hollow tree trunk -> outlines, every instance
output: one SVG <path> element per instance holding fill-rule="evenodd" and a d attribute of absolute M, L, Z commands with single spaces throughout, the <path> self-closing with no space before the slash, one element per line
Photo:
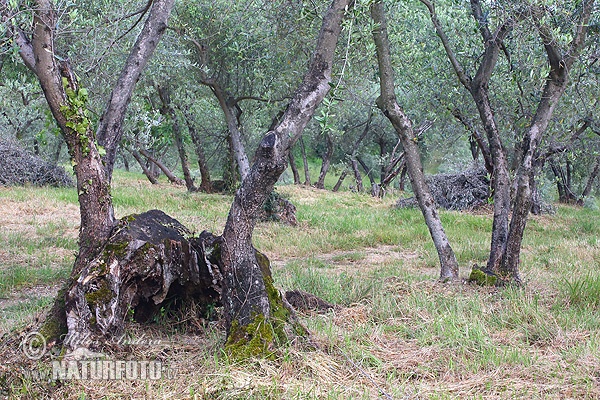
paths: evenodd
<path fill-rule="evenodd" d="M 440 280 L 453 280 L 458 278 L 458 263 L 445 233 L 435 206 L 435 202 L 430 192 L 422 170 L 422 166 L 411 121 L 400 107 L 397 102 L 394 90 L 394 74 L 391 64 L 391 58 L 384 7 L 382 1 L 377 1 L 371 5 L 371 16 L 377 28 L 373 30 L 373 34 L 378 60 L 380 79 L 380 96 L 377 100 L 377 105 L 393 125 L 402 142 L 410 180 L 418 202 L 428 227 L 438 254 L 441 265 Z"/>
<path fill-rule="evenodd" d="M 126 320 L 132 318 L 139 322 L 146 322 L 162 312 L 174 312 L 192 303 L 200 310 L 208 311 L 209 306 L 219 305 L 222 280 L 217 254 L 220 243 L 217 237 L 205 231 L 197 237 L 177 221 L 158 210 L 151 210 L 144 213 L 127 216 L 121 220 L 101 249 L 98 256 L 85 265 L 76 282 L 69 289 L 67 295 L 72 303 L 67 316 L 69 336 L 65 343 L 67 347 L 73 349 L 86 344 L 101 346 L 113 337 L 118 337 L 124 333 Z"/>
<path fill-rule="evenodd" d="M 324 189 L 324 183 L 325 177 L 328 172 L 333 154 L 334 148 L 333 144 L 333 140 L 331 136 L 328 132 L 324 133 L 326 144 L 326 151 L 322 158 L 322 163 L 320 173 L 317 181 L 316 181 L 314 186 L 319 189 Z"/>
<path fill-rule="evenodd" d="M 317 45 L 306 74 L 278 125 L 264 136 L 256 153 L 254 164 L 235 195 L 222 237 L 223 241 L 221 253 L 224 280 L 223 301 L 228 333 L 227 348 L 230 352 L 239 356 L 247 356 L 249 352 L 264 352 L 278 341 L 286 340 L 293 332 L 285 330 L 291 314 L 284 307 L 279 293 L 274 287 L 267 260 L 256 252 L 252 244 L 252 234 L 261 208 L 287 164 L 290 148 L 297 141 L 316 108 L 330 89 L 331 71 L 333 56 L 341 28 L 344 11 L 350 0 L 334 0 L 323 19 L 323 25 L 319 34 Z M 255 350 L 248 346 L 250 342 L 260 344 L 259 348 Z M 269 323 L 273 329 L 259 329 Z"/>

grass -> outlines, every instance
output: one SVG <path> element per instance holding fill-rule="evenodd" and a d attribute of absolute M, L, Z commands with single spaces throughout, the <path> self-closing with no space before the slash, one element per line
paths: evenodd
<path fill-rule="evenodd" d="M 133 336 L 153 339 L 153 345 L 133 347 L 133 353 L 111 355 L 116 359 L 161 359 L 176 375 L 155 381 L 65 381 L 54 387 L 32 378 L 13 383 L 14 398 L 107 398 L 307 399 L 392 398 L 445 399 L 472 398 L 591 399 L 600 398 L 600 276 L 596 268 L 600 263 L 600 211 L 560 206 L 556 215 L 531 217 L 526 230 L 520 268 L 527 287 L 498 290 L 463 284 L 437 284 L 438 260 L 419 210 L 393 210 L 394 195 L 378 200 L 366 195 L 347 192 L 338 193 L 291 186 L 278 187 L 297 207 L 298 227 L 259 222 L 254 245 L 270 257 L 276 284 L 283 290 L 302 289 L 341 306 L 326 314 L 300 314 L 319 349 L 292 346 L 281 349 L 277 360 L 252 360 L 241 363 L 231 361 L 221 352 L 224 336 L 221 326 L 208 324 L 198 330 L 178 328 L 180 320 L 157 325 L 131 326 Z M 6 332 L 23 328 L 51 303 L 54 294 L 69 272 L 77 249 L 78 211 L 75 190 L 27 187 L 0 189 L 0 241 L 0 328 Z M 114 200 L 118 217 L 158 207 L 194 230 L 222 231 L 232 197 L 189 193 L 165 183 L 152 187 L 139 175 L 116 171 L 114 179 Z M 467 277 L 472 264 L 486 262 L 492 217 L 442 211 L 442 220 L 461 265 L 461 275 Z M 0 375 L 15 366 L 2 361 Z M 0 378 L 0 392 L 6 389 Z"/>

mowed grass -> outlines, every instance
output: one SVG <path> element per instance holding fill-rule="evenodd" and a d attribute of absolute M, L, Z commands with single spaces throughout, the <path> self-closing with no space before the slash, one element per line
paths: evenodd
<path fill-rule="evenodd" d="M 275 360 L 250 360 L 235 363 L 221 352 L 225 334 L 219 326 L 207 325 L 202 332 L 190 332 L 169 321 L 160 326 L 132 326 L 136 335 L 157 338 L 164 344 L 138 348 L 131 358 L 164 360 L 176 375 L 155 381 L 68 381 L 54 387 L 27 378 L 11 390 L 27 398 L 90 398 L 324 399 L 379 398 L 460 399 L 467 398 L 600 399 L 600 211 L 560 206 L 556 215 L 530 216 L 520 264 L 526 288 L 483 288 L 464 283 L 447 285 L 438 283 L 438 259 L 419 210 L 393 209 L 394 196 L 378 199 L 350 192 L 334 193 L 303 187 L 281 186 L 277 189 L 296 205 L 299 224 L 295 227 L 272 223 L 258 223 L 254 245 L 271 259 L 275 282 L 282 290 L 302 289 L 340 306 L 325 314 L 299 314 L 318 348 L 291 346 L 280 349 Z M 20 329 L 49 305 L 54 292 L 69 273 L 77 248 L 78 210 L 74 189 L 29 188 L 0 188 L 1 237 L 4 244 L 0 253 L 0 325 L 3 331 Z M 153 187 L 139 174 L 116 172 L 113 191 L 117 216 L 160 208 L 194 230 L 222 231 L 232 197 L 189 193 L 165 183 Z M 472 265 L 485 263 L 490 239 L 491 216 L 442 211 L 442 219 L 461 266 L 461 276 L 466 277 Z"/>

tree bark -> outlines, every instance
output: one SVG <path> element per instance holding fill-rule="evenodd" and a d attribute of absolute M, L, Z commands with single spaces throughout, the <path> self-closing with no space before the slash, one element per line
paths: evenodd
<path fill-rule="evenodd" d="M 300 177 L 298 169 L 296 165 L 295 158 L 292 151 L 290 149 L 289 156 L 289 164 L 293 174 L 294 184 L 296 185 L 300 185 Z"/>
<path fill-rule="evenodd" d="M 587 182 L 581 196 L 578 200 L 578 205 L 583 206 L 585 200 L 590 194 L 593 187 L 594 182 L 600 172 L 600 156 L 597 157 L 593 167 L 592 171 L 588 177 Z"/>
<path fill-rule="evenodd" d="M 348 174 L 348 170 L 346 169 L 344 169 L 342 173 L 340 175 L 337 181 L 332 190 L 334 192 L 338 192 L 343 182 L 347 176 Z"/>
<path fill-rule="evenodd" d="M 356 161 L 360 164 L 368 178 L 372 187 L 377 184 L 373 176 L 373 172 L 372 171 L 367 165 L 362 158 L 357 156 Z"/>
<path fill-rule="evenodd" d="M 131 317 L 139 322 L 145 322 L 160 314 L 160 310 L 173 312 L 193 302 L 201 310 L 206 311 L 210 305 L 219 305 L 222 280 L 216 248 L 220 245 L 218 238 L 207 232 L 203 232 L 197 237 L 177 221 L 158 210 L 151 210 L 144 213 L 127 216 L 120 221 L 98 255 L 85 266 L 75 284 L 69 288 L 68 296 L 73 304 L 67 316 L 69 335 L 65 343 L 68 348 L 87 347 L 99 344 L 101 349 L 103 343 L 123 334 L 126 321 Z"/>
<path fill-rule="evenodd" d="M 55 53 L 54 30 L 57 25 L 57 15 L 50 0 L 37 0 L 33 20 L 31 41 L 22 30 L 11 31 L 19 48 L 20 55 L 26 65 L 38 78 L 51 112 L 63 134 L 75 172 L 80 209 L 79 251 L 67 285 L 71 285 L 86 265 L 91 261 L 108 237 L 115 223 L 110 186 L 116 151 L 122 135 L 121 124 L 134 87 L 147 61 L 152 54 L 166 27 L 166 22 L 174 0 L 154 0 L 140 34 L 123 69 L 97 131 L 93 131 L 86 107 L 88 92 L 80 87 L 67 59 L 59 63 Z M 56 299 L 43 328 L 51 339 L 57 339 L 63 332 L 64 328 L 71 329 L 66 323 L 65 311 L 67 315 L 74 306 L 73 299 L 62 290 Z M 96 139 L 106 152 L 106 156 L 101 158 Z M 3 6 L 1 13 L 8 12 L 8 8 Z M 53 325 L 52 333 L 45 329 Z"/>
<path fill-rule="evenodd" d="M 429 10 L 431 20 L 446 52 L 449 60 L 460 82 L 470 93 L 476 105 L 487 136 L 489 149 L 493 165 L 492 182 L 494 205 L 494 212 L 490 253 L 486 270 L 495 272 L 499 270 L 502 258 L 505 251 L 508 238 L 510 203 L 510 178 L 507 159 L 503 147 L 488 91 L 490 78 L 496 64 L 503 40 L 512 29 L 517 20 L 524 16 L 519 14 L 516 18 L 509 18 L 492 33 L 487 24 L 479 22 L 485 20 L 479 0 L 471 0 L 471 14 L 476 21 L 485 46 L 484 53 L 474 78 L 467 75 L 459 62 L 450 46 L 450 42 L 443 29 L 439 20 L 433 3 L 428 0 L 420 0 Z"/>
<path fill-rule="evenodd" d="M 323 19 L 323 23 L 317 42 L 316 49 L 309 64 L 308 71 L 278 125 L 264 136 L 257 150 L 254 163 L 235 195 L 222 237 L 223 241 L 221 255 L 224 279 L 223 301 L 228 333 L 227 348 L 231 351 L 238 349 L 254 339 L 271 346 L 276 340 L 286 340 L 288 333 L 281 329 L 290 318 L 278 292 L 273 286 L 273 281 L 265 259 L 257 254 L 252 244 L 252 236 L 255 224 L 261 208 L 287 164 L 290 148 L 298 139 L 317 107 L 330 89 L 331 71 L 336 44 L 340 33 L 344 11 L 351 0 L 334 0 Z M 257 324 L 261 326 L 262 322 L 270 322 L 279 338 L 269 337 L 256 329 Z"/>
<path fill-rule="evenodd" d="M 390 49 L 384 7 L 382 1 L 377 1 L 371 5 L 371 16 L 377 28 L 373 30 L 373 34 L 378 60 L 380 80 L 380 96 L 377 100 L 377 105 L 393 125 L 402 142 L 410 180 L 418 202 L 437 250 L 441 266 L 440 280 L 453 280 L 458 278 L 458 263 L 445 233 L 435 206 L 435 202 L 430 192 L 422 170 L 422 166 L 411 121 L 400 107 L 397 102 L 394 90 L 394 74 L 391 64 Z"/>
<path fill-rule="evenodd" d="M 97 141 L 107 151 L 103 159 L 109 182 L 111 182 L 117 148 L 121 140 L 123 132 L 122 127 L 128 105 L 135 87 L 147 62 L 151 57 L 167 27 L 167 21 L 175 0 L 153 0 L 144 25 L 134 44 L 111 94 L 108 103 L 102 116 L 97 131 Z"/>

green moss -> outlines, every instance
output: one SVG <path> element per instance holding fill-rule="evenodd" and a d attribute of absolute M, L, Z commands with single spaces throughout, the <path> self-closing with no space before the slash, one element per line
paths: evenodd
<path fill-rule="evenodd" d="M 111 242 L 107 243 L 104 250 L 103 259 L 106 260 L 108 259 L 110 255 L 114 255 L 120 258 L 125 257 L 129 243 L 128 241 L 123 241 L 121 242 Z"/>
<path fill-rule="evenodd" d="M 273 358 L 275 354 L 275 348 L 279 345 L 290 342 L 285 328 L 291 328 L 291 332 L 297 336 L 307 336 L 308 332 L 301 324 L 291 320 L 290 311 L 285 307 L 279 291 L 275 286 L 270 270 L 270 262 L 264 254 L 256 251 L 255 256 L 262 273 L 266 291 L 270 306 L 270 315 L 267 319 L 263 314 L 257 314 L 249 325 L 241 326 L 237 320 L 232 321 L 225 348 L 230 357 L 237 360 L 255 357 Z"/>
<path fill-rule="evenodd" d="M 65 314 L 65 297 L 66 289 L 62 288 L 57 294 L 54 305 L 46 317 L 38 332 L 45 338 L 48 343 L 52 341 L 58 340 L 67 333 L 67 330 Z"/>
<path fill-rule="evenodd" d="M 276 335 L 272 325 L 262 313 L 253 317 L 253 322 L 245 326 L 241 326 L 237 320 L 234 320 L 231 325 L 225 348 L 230 357 L 236 360 L 243 360 L 252 357 L 261 357 L 273 359 L 274 355 L 274 347 Z"/>
<path fill-rule="evenodd" d="M 87 302 L 90 306 L 95 306 L 99 304 L 104 304 L 110 301 L 115 295 L 109 287 L 107 281 L 103 280 L 100 286 L 96 291 L 85 294 L 85 298 Z"/>
<path fill-rule="evenodd" d="M 468 281 L 473 282 L 480 286 L 495 286 L 498 280 L 496 275 L 488 273 L 482 270 L 476 265 L 475 265 L 472 270 L 469 277 Z"/>

